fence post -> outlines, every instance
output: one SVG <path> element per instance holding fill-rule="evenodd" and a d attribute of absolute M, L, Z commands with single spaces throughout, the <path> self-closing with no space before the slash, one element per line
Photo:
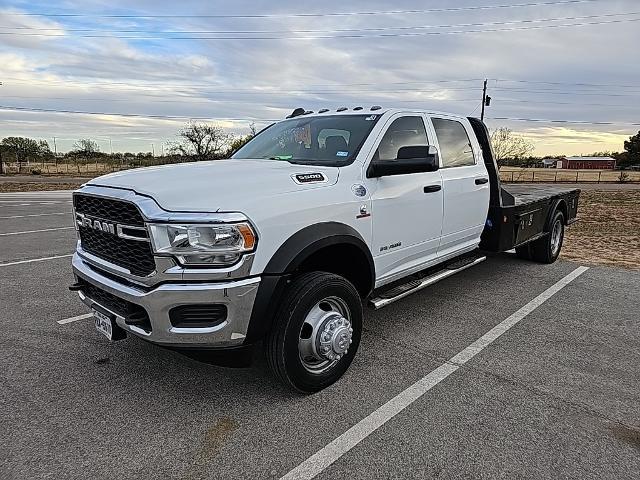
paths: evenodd
<path fill-rule="evenodd" d="M 575 183 L 578 183 L 578 179 L 579 171 L 576 171 L 576 179 Z"/>
<path fill-rule="evenodd" d="M 602 173 L 600 170 L 598 177 L 598 183 L 600 183 L 601 179 L 601 175 Z"/>
<path fill-rule="evenodd" d="M 558 173 L 557 171 L 555 172 L 554 183 L 557 183 L 557 179 Z"/>
<path fill-rule="evenodd" d="M 536 182 L 535 181 L 535 171 L 536 170 L 532 171 L 532 183 Z"/>
<path fill-rule="evenodd" d="M 512 171 L 511 174 L 511 183 L 515 182 L 514 181 L 514 171 Z"/>

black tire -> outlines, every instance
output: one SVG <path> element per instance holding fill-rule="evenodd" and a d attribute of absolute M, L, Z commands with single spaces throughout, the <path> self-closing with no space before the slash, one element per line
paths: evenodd
<path fill-rule="evenodd" d="M 357 351 L 361 336 L 363 311 L 361 299 L 355 287 L 343 277 L 325 272 L 313 272 L 302 274 L 295 278 L 288 287 L 277 310 L 273 325 L 265 340 L 265 351 L 269 367 L 278 379 L 288 386 L 300 392 L 309 393 L 319 391 L 336 382 L 348 369 Z M 311 373 L 305 367 L 300 356 L 298 343 L 303 324 L 308 313 L 316 304 L 328 297 L 339 297 L 348 308 L 353 331 L 350 345 L 347 351 L 337 363 L 327 370 L 319 373 Z"/>
<path fill-rule="evenodd" d="M 519 246 L 515 248 L 517 257 L 523 260 L 530 260 L 531 258 L 530 244 L 526 244 L 525 245 Z"/>
<path fill-rule="evenodd" d="M 556 210 L 549 227 L 549 234 L 531 243 L 531 259 L 539 263 L 550 264 L 556 261 L 560 253 L 564 237 L 564 216 L 562 212 Z M 559 238 L 557 244 L 554 249 L 554 229 L 559 228 Z"/>

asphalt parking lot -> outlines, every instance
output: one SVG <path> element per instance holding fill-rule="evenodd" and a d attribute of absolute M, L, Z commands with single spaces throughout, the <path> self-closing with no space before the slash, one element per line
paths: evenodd
<path fill-rule="evenodd" d="M 546 478 L 615 479 L 638 478 L 640 460 L 640 273 L 593 266 L 540 302 L 533 300 L 576 271 L 579 265 L 563 261 L 547 266 L 520 261 L 510 254 L 502 254 L 379 311 L 367 311 L 363 341 L 351 369 L 340 382 L 313 396 L 300 396 L 282 389 L 259 360 L 250 368 L 233 369 L 198 362 L 131 337 L 111 345 L 97 333 L 84 305 L 66 288 L 72 281 L 70 258 L 75 242 L 69 193 L 0 194 L 0 446 L 0 478 L 155 478 L 214 479 L 279 478 L 301 466 L 319 451 L 336 457 L 322 468 L 317 478 Z M 441 367 L 452 366 L 451 359 L 528 305 L 534 305 L 518 322 L 447 376 L 363 436 L 359 423 Z M 360 436 L 355 444 L 335 443 L 346 431 Z"/>

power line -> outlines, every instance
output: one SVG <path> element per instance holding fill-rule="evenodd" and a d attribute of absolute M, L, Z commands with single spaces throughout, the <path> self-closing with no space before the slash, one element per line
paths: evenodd
<path fill-rule="evenodd" d="M 158 84 L 147 82 L 143 84 L 135 85 L 130 82 L 98 81 L 87 84 L 79 84 L 73 80 L 67 81 L 45 80 L 30 79 L 26 82 L 24 78 L 17 77 L 3 77 L 4 79 L 17 80 L 17 83 L 24 84 L 38 83 L 49 85 L 68 85 L 72 84 L 86 86 L 98 86 L 102 87 L 106 86 L 119 85 L 147 89 L 151 87 L 194 88 L 213 88 L 217 85 L 210 83 L 202 83 L 168 84 L 165 82 Z M 478 82 L 484 81 L 481 77 L 473 79 L 430 80 L 418 81 L 411 81 L 375 83 L 338 83 L 309 85 L 305 88 L 338 88 L 352 86 L 368 86 L 379 87 L 382 85 L 399 85 L 432 84 L 440 84 Z M 254 89 L 264 89 L 267 94 L 272 85 L 254 85 Z M 476 87 L 467 87 L 471 89 Z M 301 90 L 296 88 L 297 91 Z"/>
<path fill-rule="evenodd" d="M 220 94 L 249 95 L 286 95 L 309 94 L 323 95 L 336 94 L 340 95 L 344 94 L 367 93 L 400 93 L 405 92 L 428 93 L 439 93 L 445 91 L 471 91 L 476 90 L 476 87 L 449 87 L 447 88 L 433 89 L 423 88 L 401 88 L 385 89 L 381 88 L 373 89 L 344 89 L 318 90 L 296 89 L 292 88 L 287 90 L 264 90 L 242 89 L 210 90 L 203 89 L 201 91 L 207 94 Z M 141 93 L 140 96 L 159 96 L 157 95 L 145 94 Z"/>
<path fill-rule="evenodd" d="M 151 36 L 116 35 L 78 35 L 75 37 L 88 38 L 112 38 L 138 40 L 285 40 L 341 39 L 376 38 L 411 37 L 467 34 L 492 33 L 559 28 L 577 27 L 624 23 L 640 21 L 640 18 L 560 24 L 556 25 L 542 25 L 519 27 L 485 29 L 426 32 L 387 33 L 367 34 L 325 35 L 303 36 L 173 36 L 169 37 Z M 0 32 L 0 35 L 51 37 L 66 37 L 65 35 L 37 33 L 24 33 Z"/>
<path fill-rule="evenodd" d="M 334 95 L 356 94 L 405 93 L 431 93 L 476 91 L 478 87 L 474 86 L 433 88 L 421 88 L 417 87 L 403 88 L 385 88 L 381 87 L 370 89 L 344 89 L 350 85 L 334 85 L 334 89 L 323 90 L 319 89 L 301 89 L 291 88 L 287 90 L 265 89 L 258 90 L 250 89 L 230 89 L 220 90 L 201 88 L 194 90 L 202 95 L 263 95 L 270 96 L 293 95 Z M 494 87 L 495 91 L 531 94 L 568 95 L 614 97 L 635 97 L 640 95 L 640 91 L 624 91 L 620 93 L 611 93 L 587 91 L 538 90 L 522 88 Z M 166 97 L 166 94 L 153 94 L 142 92 L 135 95 L 145 97 Z M 149 85 L 140 85 L 124 90 L 135 90 L 139 88 L 149 89 Z M 178 91 L 183 91 L 191 89 L 187 84 L 183 87 L 178 87 Z M 179 97 L 190 98 L 203 98 L 190 95 L 180 94 Z M 376 87 L 375 83 L 359 85 Z M 110 84 L 98 85 L 102 88 L 109 87 Z M 41 98 L 39 97 L 22 97 L 26 98 Z M 399 81 L 396 85 L 402 85 Z M 534 104 L 538 101 L 530 101 Z M 63 96 L 58 99 L 65 99 Z"/>
<path fill-rule="evenodd" d="M 501 79 L 497 78 L 495 79 L 489 79 L 498 82 L 508 82 L 530 84 L 543 84 L 547 85 L 568 86 L 602 87 L 627 88 L 639 88 L 640 84 L 632 85 L 611 84 L 595 83 L 571 82 L 561 82 L 539 81 L 530 80 L 512 79 Z"/>
<path fill-rule="evenodd" d="M 265 14 L 207 14 L 197 15 L 153 14 L 103 14 L 81 13 L 37 13 L 33 12 L 17 13 L 5 13 L 5 15 L 34 16 L 57 18 L 64 17 L 123 18 L 127 19 L 136 18 L 144 19 L 151 18 L 228 18 L 245 19 L 268 18 L 288 18 L 362 16 L 415 14 L 469 11 L 499 9 L 508 9 L 529 7 L 571 5 L 597 2 L 601 0 L 561 0 L 559 1 L 534 2 L 514 4 L 480 5 L 476 6 L 450 7 L 423 9 L 379 11 L 343 12 L 315 13 Z"/>
<path fill-rule="evenodd" d="M 549 90 L 535 90 L 512 88 L 496 87 L 496 91 L 513 92 L 518 92 L 530 94 L 566 95 L 596 96 L 611 97 L 634 97 L 640 95 L 640 91 L 636 92 L 612 93 L 590 92 L 569 91 Z"/>
<path fill-rule="evenodd" d="M 69 114 L 94 115 L 131 117 L 157 119 L 167 119 L 171 120 L 178 119 L 233 121 L 275 122 L 283 119 L 234 118 L 212 117 L 178 116 L 176 115 L 157 115 L 135 114 L 108 112 L 65 110 L 24 107 L 0 105 L 0 110 L 5 110 Z M 549 123 L 579 124 L 592 125 L 625 125 L 640 126 L 640 123 L 619 122 L 593 121 L 562 120 L 546 119 L 523 118 L 503 117 L 487 117 L 491 120 Z"/>
<path fill-rule="evenodd" d="M 640 123 L 615 122 L 599 121 L 584 121 L 566 120 L 546 119 L 524 118 L 502 117 L 487 117 L 491 120 L 510 121 L 530 122 L 535 123 L 549 123 L 585 125 L 625 125 L 640 126 Z"/>
<path fill-rule="evenodd" d="M 186 119 L 197 120 L 237 121 L 260 122 L 273 122 L 279 120 L 269 119 L 247 118 L 213 117 L 209 116 L 169 115 L 139 114 L 120 113 L 112 112 L 90 111 L 66 110 L 12 106 L 0 105 L 0 110 L 18 111 L 27 112 L 54 113 L 89 115 L 113 116 L 170 120 L 182 120 Z"/>
<path fill-rule="evenodd" d="M 78 85 L 90 87 L 95 86 L 114 86 L 119 85 L 146 89 L 154 87 L 189 88 L 212 88 L 217 86 L 211 83 L 194 83 L 174 84 L 146 82 L 142 84 L 136 85 L 130 82 L 96 81 L 89 83 L 81 83 L 71 80 L 64 81 L 56 80 L 42 80 L 32 79 L 26 80 L 20 77 L 5 76 L 4 79 L 13 80 L 18 84 L 30 84 L 34 83 L 50 85 Z M 308 85 L 307 88 L 338 88 L 352 86 L 368 86 L 377 87 L 389 85 L 406 85 L 443 84 L 473 82 L 482 82 L 484 78 L 474 78 L 472 79 L 455 79 L 443 80 L 439 79 L 415 81 L 362 83 L 337 83 Z M 489 78 L 490 81 L 529 84 L 538 84 L 562 86 L 571 86 L 601 88 L 640 88 L 640 84 L 633 85 L 623 84 L 597 83 L 565 82 L 537 81 L 533 80 Z M 272 85 L 255 85 L 254 88 L 270 89 Z M 518 87 L 503 87 L 498 85 L 494 88 L 503 89 Z M 558 91 L 553 88 L 545 91 Z M 5 86 L 11 86 L 5 80 Z M 575 90 L 566 93 L 574 94 Z M 477 87 L 469 87 L 474 89 Z"/>
<path fill-rule="evenodd" d="M 601 18 L 607 18 L 634 15 L 640 15 L 640 12 L 620 12 L 618 13 L 598 14 L 590 15 L 517 20 L 488 22 L 405 26 L 372 27 L 366 28 L 327 29 L 321 30 L 316 29 L 280 30 L 153 30 L 131 29 L 100 29 L 49 28 L 25 26 L 0 26 L 1 29 L 39 31 L 62 31 L 58 34 L 46 34 L 50 36 L 64 36 L 68 32 L 136 33 L 167 34 L 232 34 L 236 35 L 247 34 L 270 34 L 329 33 L 361 32 L 400 31 L 446 28 L 465 27 L 474 27 L 508 25 L 526 24 L 570 20 L 583 20 Z M 45 34 L 39 34 L 8 32 L 0 32 L 0 34 L 23 36 L 45 36 Z"/>
<path fill-rule="evenodd" d="M 495 98 L 494 96 L 493 100 L 499 104 L 504 102 L 507 103 L 520 103 L 534 105 L 542 104 L 557 105 L 591 106 L 613 107 L 622 108 L 627 107 L 637 109 L 636 105 L 626 104 L 595 103 L 573 102 L 547 101 L 513 99 L 507 98 Z"/>
<path fill-rule="evenodd" d="M 594 103 L 576 102 L 548 101 L 528 100 L 509 98 L 500 98 L 492 97 L 492 100 L 499 105 L 503 103 L 515 103 L 532 105 L 533 106 L 542 104 L 546 105 L 585 106 L 613 107 L 618 108 L 637 108 L 635 105 L 629 104 Z M 129 98 L 109 98 L 103 97 L 99 98 L 95 97 L 88 98 L 74 97 L 34 96 L 12 95 L 4 95 L 3 98 L 14 99 L 39 100 L 56 100 L 71 101 L 75 103 L 88 101 L 103 102 L 126 102 L 130 103 L 136 100 Z M 238 101 L 234 99 L 227 99 L 223 100 L 192 96 L 184 96 L 184 98 L 179 100 L 154 100 L 154 103 L 171 103 L 201 105 L 209 105 L 212 103 L 237 103 Z M 477 98 L 438 98 L 436 97 L 425 100 L 404 100 L 394 99 L 393 103 L 423 104 L 437 102 L 475 102 Z M 137 97 L 163 98 L 167 95 L 152 95 L 138 94 Z M 186 101 L 190 99 L 195 101 Z"/>

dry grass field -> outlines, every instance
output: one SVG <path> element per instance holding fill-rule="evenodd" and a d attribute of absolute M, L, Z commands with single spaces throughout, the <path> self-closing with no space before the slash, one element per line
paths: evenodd
<path fill-rule="evenodd" d="M 96 162 L 66 163 L 68 162 L 49 163 L 47 162 L 30 162 L 32 163 L 19 165 L 15 163 L 4 163 L 3 170 L 5 173 L 19 175 L 17 174 L 28 175 L 35 171 L 42 175 L 51 176 L 63 175 L 64 176 L 96 176 L 121 170 L 125 170 L 133 167 L 133 165 Z"/>
<path fill-rule="evenodd" d="M 562 258 L 586 264 L 616 266 L 640 271 L 640 190 L 621 190 L 617 191 L 581 191 L 578 215 L 579 221 L 571 226 L 567 231 L 562 252 Z"/>
<path fill-rule="evenodd" d="M 77 189 L 80 185 L 80 183 L 51 183 L 29 182 L 30 183 L 22 182 L 0 182 L 0 193 L 19 192 L 44 191 L 65 190 L 72 190 Z"/>
<path fill-rule="evenodd" d="M 569 183 L 609 183 L 620 182 L 622 173 L 624 182 L 631 182 L 635 183 L 640 182 L 640 172 L 634 171 L 590 170 L 578 170 L 547 168 L 521 168 L 504 166 L 500 168 L 500 176 L 502 181 L 513 183 L 518 182 Z"/>

